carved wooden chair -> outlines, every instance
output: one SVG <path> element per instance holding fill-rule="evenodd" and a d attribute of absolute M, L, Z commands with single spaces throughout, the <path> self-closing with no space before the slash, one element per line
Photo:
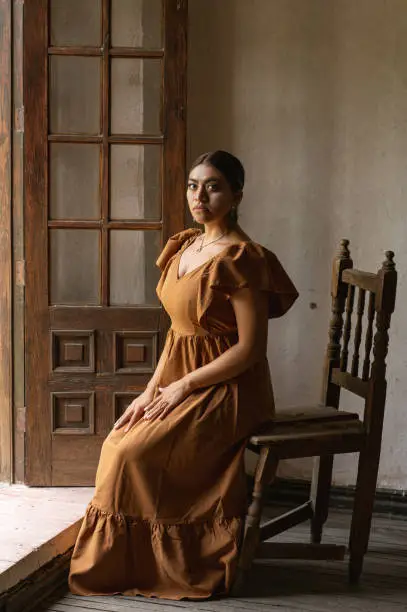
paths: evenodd
<path fill-rule="evenodd" d="M 256 470 L 252 502 L 248 511 L 241 545 L 237 572 L 232 594 L 237 595 L 241 592 L 254 558 L 287 558 L 344 559 L 346 546 L 321 544 L 323 526 L 327 518 L 334 456 L 338 453 L 359 452 L 358 472 L 349 543 L 349 578 L 353 583 L 359 580 L 368 544 L 379 463 L 386 392 L 386 359 L 391 315 L 394 311 L 397 279 L 393 253 L 388 251 L 381 269 L 375 274 L 354 269 L 348 246 L 350 241 L 342 240 L 339 252 L 333 263 L 332 290 L 332 315 L 329 327 L 329 339 L 325 360 L 321 406 L 298 408 L 278 413 L 270 425 L 250 438 L 249 448 L 259 454 Z M 280 459 L 316 457 L 309 502 L 260 525 L 264 499 L 264 489 L 273 481 Z M 264 541 L 310 518 L 311 524 L 311 543 L 273 543 Z M 339 410 L 341 387 L 364 399 L 363 420 L 356 414 Z M 367 305 L 367 324 L 365 336 L 365 352 L 363 363 L 359 353 L 362 339 L 362 324 L 366 301 Z M 349 347 L 353 318 L 357 318 L 353 336 L 353 358 L 348 365 Z M 356 316 L 352 317 L 356 289 L 358 289 Z M 373 359 L 371 364 L 371 346 L 373 345 Z M 375 335 L 373 331 L 374 320 L 376 324 Z"/>

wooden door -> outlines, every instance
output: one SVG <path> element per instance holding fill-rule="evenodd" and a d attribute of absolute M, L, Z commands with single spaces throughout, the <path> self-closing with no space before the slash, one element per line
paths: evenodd
<path fill-rule="evenodd" d="M 26 311 L 26 483 L 33 485 L 93 485 L 101 444 L 117 418 L 132 399 L 144 389 L 156 365 L 168 324 L 154 291 L 160 274 L 154 263 L 167 237 L 183 228 L 185 172 L 186 40 L 187 0 L 29 0 L 24 7 L 25 178 Z"/>

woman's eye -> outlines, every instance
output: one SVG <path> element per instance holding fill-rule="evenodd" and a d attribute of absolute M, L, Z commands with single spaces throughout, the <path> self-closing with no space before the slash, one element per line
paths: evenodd
<path fill-rule="evenodd" d="M 188 189 L 193 190 L 197 189 L 196 188 L 196 184 L 193 183 L 189 183 L 188 185 Z"/>
<path fill-rule="evenodd" d="M 208 189 L 212 191 L 216 191 L 217 189 L 217 185 L 215 184 L 209 184 L 207 187 Z"/>

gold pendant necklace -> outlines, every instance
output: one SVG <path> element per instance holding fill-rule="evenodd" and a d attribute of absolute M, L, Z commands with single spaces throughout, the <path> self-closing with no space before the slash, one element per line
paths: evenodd
<path fill-rule="evenodd" d="M 201 244 L 196 250 L 196 252 L 201 252 L 203 249 L 204 248 L 218 241 L 224 236 L 226 235 L 227 231 L 226 229 L 219 237 L 209 242 L 204 245 L 203 243 L 204 239 L 204 236 L 202 237 Z"/>

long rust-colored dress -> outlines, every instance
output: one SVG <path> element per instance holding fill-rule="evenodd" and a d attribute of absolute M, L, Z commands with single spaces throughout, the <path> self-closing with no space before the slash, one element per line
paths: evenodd
<path fill-rule="evenodd" d="M 123 429 L 112 431 L 104 441 L 97 473 L 95 494 L 87 509 L 72 557 L 69 583 L 72 593 L 84 595 L 117 594 L 154 596 L 173 599 L 200 598 L 227 593 L 232 584 L 237 558 L 239 537 L 246 508 L 244 453 L 246 441 L 253 431 L 273 416 L 274 402 L 267 357 L 235 378 L 194 391 L 163 420 L 140 421 L 126 434 Z M 250 242 L 231 245 L 202 265 L 178 279 L 178 269 L 181 252 L 196 238 L 198 230 L 188 229 L 170 238 L 157 261 L 162 273 L 156 292 L 173 321 L 166 340 L 168 355 L 159 383 L 165 386 L 215 359 L 238 341 L 235 316 L 229 297 L 240 288 L 249 287 L 268 292 L 270 317 L 282 316 L 299 295 L 275 255 L 260 245 Z"/>

